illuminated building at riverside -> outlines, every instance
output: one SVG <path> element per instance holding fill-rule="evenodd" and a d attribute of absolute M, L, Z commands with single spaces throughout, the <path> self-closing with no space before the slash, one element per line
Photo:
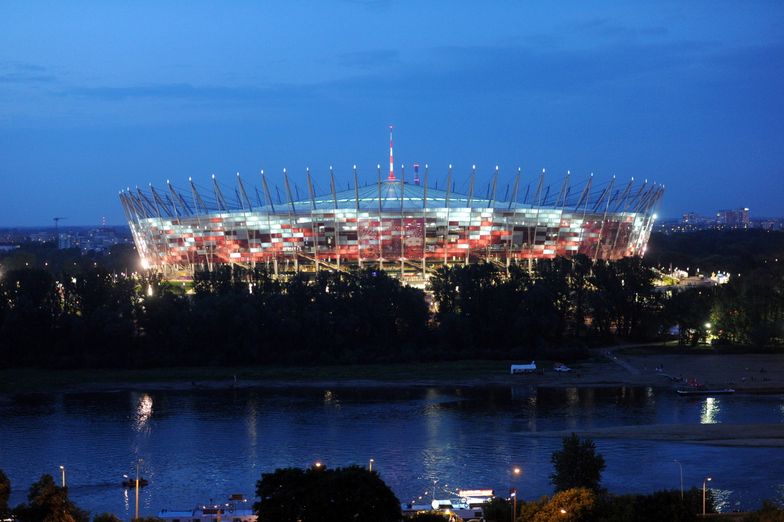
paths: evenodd
<path fill-rule="evenodd" d="M 164 188 L 125 190 L 118 194 L 143 265 L 172 276 L 228 264 L 251 268 L 262 264 L 274 273 L 373 266 L 398 272 L 403 276 L 424 276 L 436 266 L 486 261 L 504 267 L 533 260 L 583 254 L 593 259 L 614 259 L 643 254 L 653 225 L 655 209 L 664 192 L 664 187 L 653 183 L 629 181 L 619 184 L 614 177 L 599 185 L 592 175 L 575 184 L 568 174 L 556 184 L 548 185 L 544 171 L 526 180 L 519 169 L 503 191 L 498 185 L 499 167 L 495 167 L 490 181 L 480 195 L 475 187 L 476 169 L 472 167 L 466 190 L 456 191 L 452 167 L 446 169 L 446 183 L 433 184 L 429 167 L 425 165 L 421 179 L 418 165 L 414 165 L 414 179 L 407 180 L 402 165 L 398 176 L 395 172 L 390 138 L 390 172 L 382 179 L 380 166 L 373 182 L 360 183 L 357 167 L 353 172 L 353 186 L 339 191 L 331 168 L 326 177 L 330 190 L 317 192 L 310 170 L 306 171 L 307 197 L 294 196 L 288 173 L 283 172 L 283 196 L 278 188 L 271 192 L 264 172 L 260 175 L 261 189 L 247 187 L 238 173 L 233 187 L 222 187 L 213 176 L 211 187 L 198 186 L 191 178 L 184 189 L 167 181 Z"/>

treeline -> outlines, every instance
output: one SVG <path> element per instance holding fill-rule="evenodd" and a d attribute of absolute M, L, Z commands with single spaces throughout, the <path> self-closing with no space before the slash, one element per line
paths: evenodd
<path fill-rule="evenodd" d="M 677 268 L 695 273 L 698 269 L 703 273 L 722 271 L 733 274 L 750 272 L 777 258 L 781 260 L 784 256 L 784 232 L 757 229 L 747 230 L 704 230 L 671 234 L 653 233 L 648 243 L 645 258 L 648 264 L 665 268 Z"/>
<path fill-rule="evenodd" d="M 310 364 L 435 360 L 467 358 L 577 358 L 590 346 L 623 340 L 652 341 L 679 335 L 682 343 L 706 342 L 780 347 L 784 338 L 784 260 L 764 262 L 719 287 L 684 290 L 656 290 L 656 271 L 638 258 L 593 262 L 584 255 L 538 262 L 533 272 L 514 265 L 507 271 L 489 263 L 439 268 L 430 278 L 430 294 L 402 284 L 382 271 L 298 273 L 285 280 L 274 279 L 263 267 L 250 270 L 225 266 L 195 275 L 191 293 L 185 294 L 182 284 L 164 282 L 156 274 L 127 275 L 93 265 L 55 275 L 49 270 L 34 268 L 5 269 L 0 276 L 0 366 L 129 368 L 173 365 Z"/>
<path fill-rule="evenodd" d="M 666 311 L 670 322 L 680 326 L 678 333 L 683 344 L 695 345 L 704 340 L 709 340 L 714 345 L 739 345 L 759 347 L 774 347 L 784 345 L 784 258 L 779 259 L 773 258 L 744 273 L 731 274 L 729 283 L 707 288 L 695 288 L 673 293 L 667 300 Z"/>
<path fill-rule="evenodd" d="M 439 344 L 470 355 L 480 350 L 486 355 L 515 356 L 546 354 L 548 350 L 561 350 L 565 347 L 579 347 L 615 339 L 644 340 L 657 337 L 660 333 L 659 318 L 662 303 L 653 286 L 655 274 L 640 258 L 627 258 L 612 262 L 593 262 L 587 257 L 580 255 L 570 259 L 560 258 L 538 262 L 534 273 L 513 265 L 508 274 L 492 264 L 479 264 L 439 269 L 429 282 L 439 311 L 435 315 Z"/>
<path fill-rule="evenodd" d="M 400 284 L 383 272 L 362 271 L 354 274 L 319 272 L 312 280 L 300 273 L 285 282 L 274 281 L 264 269 L 244 270 L 225 266 L 209 273 L 197 273 L 193 285 L 195 295 L 185 295 L 177 286 L 163 283 L 157 275 L 149 274 L 134 278 L 95 268 L 59 279 L 41 269 L 11 270 L 0 278 L 0 362 L 6 366 L 93 367 L 134 367 L 180 365 L 295 363 L 303 364 L 414 359 L 420 349 L 428 345 L 429 315 L 423 292 Z"/>
<path fill-rule="evenodd" d="M 44 269 L 11 269 L 0 278 L 0 359 L 5 366 L 92 367 L 125 367 L 240 364 L 310 364 L 549 356 L 568 359 L 580 355 L 586 345 L 620 339 L 646 340 L 660 335 L 661 303 L 653 288 L 654 272 L 635 257 L 609 263 L 593 263 L 586 257 L 538 262 L 535 274 L 514 266 L 509 274 L 493 265 L 485 264 L 441 268 L 431 277 L 432 309 L 423 291 L 405 285 L 381 271 L 299 273 L 284 281 L 274 279 L 263 267 L 250 270 L 226 266 L 194 275 L 192 295 L 186 295 L 177 284 L 168 284 L 152 273 L 134 277 L 94 267 L 57 278 Z"/>

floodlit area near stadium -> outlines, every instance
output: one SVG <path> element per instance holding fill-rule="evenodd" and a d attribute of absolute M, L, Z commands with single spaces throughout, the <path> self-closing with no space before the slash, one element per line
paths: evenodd
<path fill-rule="evenodd" d="M 420 179 L 418 165 L 413 181 L 406 181 L 403 171 L 399 178 L 392 172 L 382 180 L 379 168 L 376 182 L 361 184 L 355 167 L 353 188 L 337 191 L 333 171 L 328 172 L 329 191 L 317 194 L 309 170 L 306 175 L 308 197 L 294 197 L 287 172 L 283 174 L 284 195 L 270 191 L 266 175 L 261 175 L 261 188 L 248 191 L 238 173 L 234 187 L 222 187 L 213 176 L 211 187 L 198 186 L 192 179 L 185 190 L 167 182 L 164 189 L 124 190 L 119 195 L 144 267 L 161 271 L 169 277 L 188 277 L 197 271 L 228 264 L 250 268 L 262 265 L 277 275 L 296 271 L 345 270 L 354 267 L 378 267 L 411 279 L 425 278 L 437 266 L 487 261 L 502 267 L 562 256 L 583 254 L 593 259 L 609 260 L 643 254 L 655 216 L 653 212 L 664 191 L 662 185 L 630 182 L 618 185 L 614 178 L 599 186 L 591 175 L 578 185 L 572 185 L 570 174 L 554 186 L 545 184 L 545 172 L 524 183 L 520 170 L 498 198 L 498 167 L 481 197 L 476 197 L 475 169 L 470 173 L 467 192 L 455 192 L 451 166 L 441 187 L 428 182 L 430 168 L 426 167 Z"/>

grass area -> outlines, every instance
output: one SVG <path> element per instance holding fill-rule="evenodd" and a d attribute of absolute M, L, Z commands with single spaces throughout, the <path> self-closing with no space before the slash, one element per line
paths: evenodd
<path fill-rule="evenodd" d="M 235 374 L 238 380 L 267 381 L 288 381 L 292 382 L 370 380 L 399 381 L 434 380 L 447 382 L 456 380 L 479 379 L 486 377 L 496 377 L 508 374 L 510 361 L 471 360 L 442 362 L 337 366 L 288 366 L 188 367 L 156 368 L 136 370 L 97 369 L 85 370 L 54 370 L 25 368 L 0 370 L 0 393 L 51 391 L 71 386 L 103 384 L 164 382 L 169 383 L 186 383 L 204 381 L 233 381 Z"/>

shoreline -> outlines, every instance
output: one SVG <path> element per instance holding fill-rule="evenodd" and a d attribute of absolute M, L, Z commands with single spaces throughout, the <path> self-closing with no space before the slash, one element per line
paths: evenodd
<path fill-rule="evenodd" d="M 784 355 L 766 354 L 667 354 L 619 355 L 615 349 L 594 351 L 592 359 L 573 365 L 570 373 L 555 372 L 551 361 L 536 362 L 542 373 L 509 375 L 509 361 L 457 361 L 433 363 L 312 367 L 189 367 L 139 370 L 53 371 L 24 369 L 0 371 L 0 401 L 12 400 L 15 395 L 60 392 L 65 394 L 174 391 L 215 391 L 287 388 L 291 387 L 315 389 L 406 387 L 500 387 L 523 388 L 533 393 L 540 389 L 646 387 L 673 391 L 683 383 L 680 376 L 704 376 L 700 380 L 710 387 L 733 387 L 737 394 L 776 394 L 784 396 Z M 784 424 L 698 424 L 694 425 L 664 425 L 622 426 L 576 430 L 577 435 L 594 439 L 633 439 L 733 447 L 784 447 Z M 571 431 L 519 432 L 522 437 L 558 438 L 570 435 Z M 6 386 L 23 379 L 25 386 L 15 391 Z"/>
<path fill-rule="evenodd" d="M 784 354 L 688 354 L 666 353 L 635 355 L 618 354 L 624 347 L 594 350 L 592 359 L 573 364 L 571 372 L 563 373 L 553 371 L 553 361 L 537 361 L 540 373 L 509 375 L 509 365 L 520 361 L 470 360 L 442 362 L 300 367 L 260 366 L 250 367 L 181 367 L 134 370 L 70 370 L 10 369 L 0 370 L 0 396 L 47 392 L 86 393 L 137 390 L 210 390 L 297 387 L 358 387 L 443 386 L 475 387 L 480 386 L 527 386 L 531 388 L 605 388 L 629 386 L 677 389 L 687 379 L 695 378 L 710 387 L 730 387 L 743 394 L 784 394 Z"/>
<path fill-rule="evenodd" d="M 784 424 L 720 424 L 663 424 L 618 426 L 577 430 L 530 432 L 518 432 L 520 436 L 532 438 L 562 438 L 574 433 L 581 437 L 587 437 L 593 439 L 625 439 L 663 441 L 737 447 L 784 447 Z"/>

